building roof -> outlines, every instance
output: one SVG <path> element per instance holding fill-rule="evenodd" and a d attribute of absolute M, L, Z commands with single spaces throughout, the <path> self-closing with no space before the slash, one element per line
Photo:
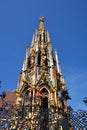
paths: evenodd
<path fill-rule="evenodd" d="M 15 92 L 7 91 L 5 91 L 6 95 L 4 99 L 4 102 L 5 101 L 11 103 L 13 105 L 14 105 L 16 100 L 16 96 Z M 0 101 L 0 109 L 2 107 L 3 101 L 1 98 Z"/>

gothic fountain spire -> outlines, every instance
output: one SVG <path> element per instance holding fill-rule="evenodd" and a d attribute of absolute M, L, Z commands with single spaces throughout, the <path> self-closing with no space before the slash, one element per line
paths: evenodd
<path fill-rule="evenodd" d="M 33 35 L 31 47 L 28 47 L 26 51 L 26 55 L 21 73 L 20 74 L 18 85 L 18 91 L 28 96 L 28 101 L 29 102 L 25 101 L 28 105 L 28 109 L 29 113 L 26 114 L 30 115 L 29 119 L 32 119 L 33 116 L 33 122 L 37 122 L 37 124 L 35 127 L 36 129 L 41 130 L 50 130 L 59 129 L 63 130 L 63 126 L 59 125 L 59 120 L 66 119 L 67 117 L 66 115 L 65 117 L 63 116 L 67 114 L 68 109 L 67 102 L 68 97 L 66 89 L 66 85 L 64 80 L 64 76 L 62 74 L 60 70 L 60 65 L 57 52 L 55 49 L 55 56 L 54 56 L 51 44 L 49 32 L 46 29 L 45 31 L 44 22 L 44 17 L 40 17 L 39 20 L 39 25 L 38 29 L 36 29 L 35 35 Z M 33 125 L 32 123 L 30 129 L 34 130 Z M 45 124 L 45 125 L 43 129 L 41 125 L 42 123 Z M 61 113 L 64 113 L 65 111 L 65 114 L 64 115 Z M 17 101 L 18 99 L 20 97 L 17 97 Z M 48 126 L 49 128 L 49 129 L 47 128 Z"/>

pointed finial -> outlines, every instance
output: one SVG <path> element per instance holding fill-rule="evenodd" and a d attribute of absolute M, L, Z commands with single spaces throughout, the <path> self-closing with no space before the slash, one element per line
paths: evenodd
<path fill-rule="evenodd" d="M 58 56 L 57 50 L 55 48 L 55 52 L 56 64 L 57 70 L 60 74 L 60 69 Z"/>
<path fill-rule="evenodd" d="M 44 17 L 40 17 L 39 20 L 39 29 L 44 29 Z"/>
<path fill-rule="evenodd" d="M 47 33 L 47 41 L 50 42 L 50 36 L 48 30 Z"/>
<path fill-rule="evenodd" d="M 31 46 L 33 46 L 35 38 L 34 34 L 33 32 L 32 43 L 31 41 Z"/>

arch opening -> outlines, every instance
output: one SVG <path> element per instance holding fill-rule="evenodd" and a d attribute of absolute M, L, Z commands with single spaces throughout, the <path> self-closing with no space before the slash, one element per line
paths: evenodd
<path fill-rule="evenodd" d="M 44 96 L 47 95 L 48 95 L 48 90 L 45 88 L 44 87 L 41 91 L 41 92 Z"/>
<path fill-rule="evenodd" d="M 48 92 L 46 88 L 43 88 L 41 91 L 41 92 L 43 95 L 42 99 L 41 100 L 41 115 L 43 118 L 42 123 L 43 121 L 44 126 L 43 124 L 43 127 L 40 127 L 44 130 L 48 130 L 47 125 L 48 127 Z"/>
<path fill-rule="evenodd" d="M 48 110 L 48 97 L 44 97 L 42 100 L 42 105 L 44 112 L 47 108 Z"/>

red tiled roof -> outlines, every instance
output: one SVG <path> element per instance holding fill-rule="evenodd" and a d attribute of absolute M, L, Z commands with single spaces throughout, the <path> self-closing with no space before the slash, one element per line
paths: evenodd
<path fill-rule="evenodd" d="M 12 104 L 15 104 L 16 99 L 16 95 L 15 92 L 4 91 L 6 92 L 6 98 L 5 96 L 4 100 Z M 0 109 L 2 106 L 2 102 L 3 102 L 1 98 L 0 100 Z"/>
<path fill-rule="evenodd" d="M 2 106 L 2 99 L 0 99 L 0 109 Z"/>

